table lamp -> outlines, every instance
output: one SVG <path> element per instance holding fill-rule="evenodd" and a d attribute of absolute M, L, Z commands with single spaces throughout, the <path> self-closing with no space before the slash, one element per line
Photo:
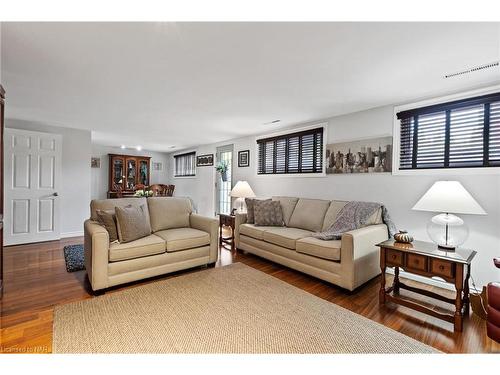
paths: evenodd
<path fill-rule="evenodd" d="M 484 210 L 463 186 L 459 181 L 437 181 L 431 187 L 411 209 L 423 211 L 440 212 L 440 214 L 433 216 L 427 226 L 427 231 L 430 238 L 441 248 L 447 251 L 452 251 L 458 246 L 464 243 L 468 236 L 468 229 L 463 220 L 454 214 L 467 214 L 486 215 Z"/>
<path fill-rule="evenodd" d="M 252 198 L 256 196 L 247 181 L 238 181 L 231 191 L 230 196 L 233 197 L 237 198 L 237 203 L 239 200 L 239 205 L 238 212 L 240 213 L 244 213 L 245 211 L 244 206 L 244 202 L 245 198 Z"/>

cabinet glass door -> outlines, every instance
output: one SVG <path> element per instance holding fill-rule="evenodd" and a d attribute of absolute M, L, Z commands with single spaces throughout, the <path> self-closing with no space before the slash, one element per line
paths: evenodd
<path fill-rule="evenodd" d="M 113 184 L 115 185 L 119 185 L 123 190 L 124 182 L 124 176 L 125 178 L 124 171 L 124 159 L 118 158 L 114 158 L 113 161 Z"/>
<path fill-rule="evenodd" d="M 147 186 L 149 183 L 148 177 L 149 175 L 149 162 L 145 160 L 140 160 L 139 163 L 139 183 Z"/>
<path fill-rule="evenodd" d="M 126 159 L 126 190 L 134 190 L 136 183 L 136 173 L 137 169 L 136 160 L 134 159 Z"/>

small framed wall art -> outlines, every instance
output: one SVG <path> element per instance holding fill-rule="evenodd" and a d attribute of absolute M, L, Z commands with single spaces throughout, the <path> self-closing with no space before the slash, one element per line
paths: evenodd
<path fill-rule="evenodd" d="M 250 150 L 244 150 L 238 152 L 238 167 L 249 167 L 250 165 Z"/>
<path fill-rule="evenodd" d="M 212 154 L 208 154 L 204 155 L 201 155 L 197 156 L 196 163 L 196 167 L 213 166 L 214 164 L 214 155 Z"/>
<path fill-rule="evenodd" d="M 91 157 L 91 168 L 100 168 L 100 158 L 98 157 Z"/>
<path fill-rule="evenodd" d="M 163 169 L 162 167 L 162 163 L 160 162 L 155 162 L 151 163 L 153 164 L 153 170 L 161 171 Z"/>

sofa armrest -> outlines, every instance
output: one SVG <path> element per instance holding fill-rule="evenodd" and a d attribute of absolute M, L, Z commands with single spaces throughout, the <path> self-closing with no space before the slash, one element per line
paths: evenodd
<path fill-rule="evenodd" d="M 247 214 L 245 213 L 236 213 L 235 216 L 235 224 L 234 235 L 235 245 L 237 249 L 239 245 L 239 235 L 240 237 L 239 229 L 240 225 L 246 223 L 247 219 Z"/>
<path fill-rule="evenodd" d="M 344 233 L 341 240 L 341 264 L 346 277 L 349 281 L 350 286 L 349 289 L 352 290 L 367 281 L 376 276 L 380 273 L 379 248 L 375 245 L 388 239 L 388 230 L 386 224 L 378 224 L 365 227 Z"/>
<path fill-rule="evenodd" d="M 95 221 L 89 219 L 84 222 L 84 247 L 85 265 L 90 283 L 94 291 L 101 289 L 107 288 L 108 284 L 108 270 L 109 248 L 109 235 L 106 229 Z"/>
<path fill-rule="evenodd" d="M 209 263 L 215 263 L 218 258 L 218 246 L 219 242 L 218 233 L 218 220 L 214 218 L 210 218 L 197 214 L 192 213 L 190 216 L 190 227 L 196 229 L 206 232 L 210 234 L 210 242 Z"/>

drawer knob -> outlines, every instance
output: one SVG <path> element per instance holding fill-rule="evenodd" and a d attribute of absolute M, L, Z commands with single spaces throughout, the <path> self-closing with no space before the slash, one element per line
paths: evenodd
<path fill-rule="evenodd" d="M 444 270 L 445 267 L 442 265 L 440 265 L 439 268 L 440 270 Z"/>
<path fill-rule="evenodd" d="M 392 256 L 392 259 L 396 259 L 396 255 L 394 253 Z"/>

